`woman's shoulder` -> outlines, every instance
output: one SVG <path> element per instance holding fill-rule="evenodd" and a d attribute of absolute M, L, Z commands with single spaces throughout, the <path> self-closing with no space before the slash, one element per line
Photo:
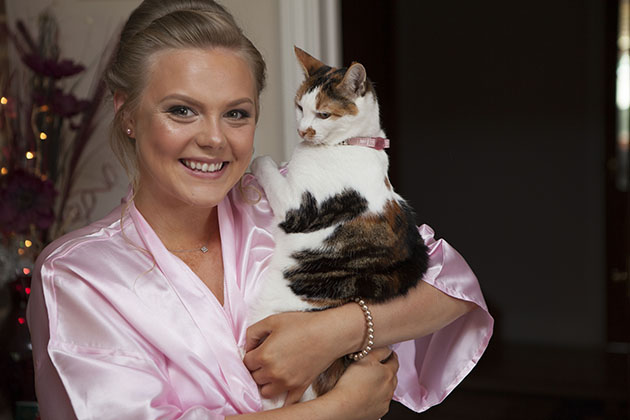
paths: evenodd
<path fill-rule="evenodd" d="M 122 236 L 121 223 L 124 219 L 120 216 L 124 205 L 121 205 L 102 218 L 83 227 L 65 234 L 47 245 L 38 257 L 36 264 L 36 271 L 41 271 L 43 267 L 51 268 L 55 264 L 62 264 L 73 261 L 80 261 L 84 263 L 97 265 L 99 260 L 103 259 L 113 251 L 120 247 Z M 126 216 L 123 223 L 126 227 L 130 222 Z"/>
<path fill-rule="evenodd" d="M 65 235 L 50 244 L 39 257 L 32 278 L 32 294 L 38 298 L 29 303 L 29 325 L 33 334 L 49 334 L 50 340 L 48 347 L 60 349 L 64 352 L 82 354 L 88 352 L 93 356 L 106 357 L 113 354 L 124 355 L 142 355 L 150 351 L 150 346 L 135 332 L 135 327 L 143 321 L 134 319 L 137 308 L 143 302 L 137 295 L 134 287 L 139 277 L 154 265 L 152 260 L 140 251 L 135 252 L 126 235 L 135 238 L 133 224 L 126 215 L 122 220 L 125 234 L 121 231 L 121 212 L 124 207 L 119 207 L 103 218 L 89 225 Z M 132 335 L 136 340 L 128 340 Z"/>

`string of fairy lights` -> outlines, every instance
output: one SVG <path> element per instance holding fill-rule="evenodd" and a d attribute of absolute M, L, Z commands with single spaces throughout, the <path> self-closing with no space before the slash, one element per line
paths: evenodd
<path fill-rule="evenodd" d="M 29 260 L 20 258 L 17 266 L 18 273 L 26 277 L 31 275 L 32 268 Z M 34 246 L 34 242 L 29 239 L 21 239 L 18 246 L 17 253 L 19 257 L 24 257 L 30 249 Z M 27 285 L 21 282 L 16 282 L 14 285 L 15 291 L 22 295 L 23 293 L 27 298 L 31 292 L 31 288 Z M 24 325 L 27 323 L 22 310 L 20 311 L 17 317 L 17 324 Z M 10 99 L 5 96 L 0 96 L 0 106 L 4 107 L 9 105 Z M 28 160 L 33 160 L 36 156 L 34 151 L 30 150 L 27 150 L 24 157 Z M 0 176 L 5 176 L 9 174 L 9 168 L 3 165 L 0 169 Z M 40 132 L 38 137 L 42 141 L 46 140 L 48 137 L 44 131 Z M 40 109 L 40 111 L 45 112 L 45 109 Z"/>
<path fill-rule="evenodd" d="M 35 158 L 35 152 L 31 150 L 27 150 L 24 157 L 28 160 L 31 160 Z M 0 99 L 0 105 L 5 106 L 9 104 L 9 98 L 2 96 Z M 43 141 L 47 139 L 48 135 L 42 130 L 38 135 L 39 139 Z M 47 105 L 43 105 L 39 107 L 39 112 L 44 113 L 49 112 L 49 108 Z M 7 175 L 9 171 L 7 167 L 4 166 L 0 168 L 0 175 Z M 45 178 L 47 176 L 43 175 L 41 176 Z"/>

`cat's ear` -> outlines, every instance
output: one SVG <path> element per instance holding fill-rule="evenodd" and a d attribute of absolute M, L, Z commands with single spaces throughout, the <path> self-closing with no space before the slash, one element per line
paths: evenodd
<path fill-rule="evenodd" d="M 296 46 L 294 46 L 294 51 L 297 58 L 303 70 L 306 77 L 310 77 L 316 70 L 325 65 L 325 64 L 313 57 L 312 56 Z"/>
<path fill-rule="evenodd" d="M 366 81 L 367 77 L 365 67 L 359 63 L 354 62 L 347 70 L 342 80 L 338 85 L 338 88 L 351 95 L 362 96 L 366 90 Z"/>

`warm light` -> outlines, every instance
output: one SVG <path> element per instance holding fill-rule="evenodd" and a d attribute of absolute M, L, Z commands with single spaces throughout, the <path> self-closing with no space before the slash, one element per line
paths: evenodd
<path fill-rule="evenodd" d="M 46 105 L 42 105 L 40 108 L 41 111 L 43 112 L 47 112 L 49 109 L 50 108 Z"/>
<path fill-rule="evenodd" d="M 19 248 L 18 250 L 18 254 L 21 256 L 25 254 L 25 250 L 23 248 Z"/>
<path fill-rule="evenodd" d="M 627 110 L 630 106 L 630 53 L 626 51 L 621 54 L 621 55 L 618 61 L 617 70 L 616 102 L 618 110 Z"/>
<path fill-rule="evenodd" d="M 6 175 L 8 173 L 8 169 L 6 167 L 2 167 L 0 170 L 0 174 L 2 175 Z"/>
<path fill-rule="evenodd" d="M 47 175 L 46 174 L 42 174 L 41 176 L 41 180 L 44 181 L 48 180 L 47 179 Z"/>
<path fill-rule="evenodd" d="M 30 151 L 29 150 L 26 154 L 26 158 L 29 159 L 29 160 L 34 158 L 34 153 Z"/>
<path fill-rule="evenodd" d="M 31 288 L 30 287 L 26 287 L 25 289 L 25 293 L 28 295 L 30 295 L 31 291 Z"/>
<path fill-rule="evenodd" d="M 0 104 L 5 105 L 8 103 L 8 99 L 4 96 L 0 98 Z"/>
<path fill-rule="evenodd" d="M 26 321 L 26 319 L 22 317 L 19 317 L 18 320 L 19 324 L 24 324 Z"/>
<path fill-rule="evenodd" d="M 42 132 L 41 132 L 39 136 L 41 140 L 46 140 L 47 138 L 47 137 L 46 133 Z"/>
<path fill-rule="evenodd" d="M 24 243 L 27 248 L 32 246 L 32 241 L 29 240 L 25 240 Z"/>
<path fill-rule="evenodd" d="M 23 271 L 22 269 L 24 275 L 28 275 L 32 272 L 31 271 L 30 269 L 25 267 L 24 269 L 23 267 Z"/>

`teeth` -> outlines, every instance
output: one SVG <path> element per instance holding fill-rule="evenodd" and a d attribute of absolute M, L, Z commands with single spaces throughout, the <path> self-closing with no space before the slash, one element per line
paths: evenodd
<path fill-rule="evenodd" d="M 211 164 L 198 162 L 187 160 L 183 160 L 184 164 L 191 169 L 199 171 L 208 173 L 209 172 L 214 172 L 218 171 L 223 168 L 223 163 L 217 163 Z"/>

